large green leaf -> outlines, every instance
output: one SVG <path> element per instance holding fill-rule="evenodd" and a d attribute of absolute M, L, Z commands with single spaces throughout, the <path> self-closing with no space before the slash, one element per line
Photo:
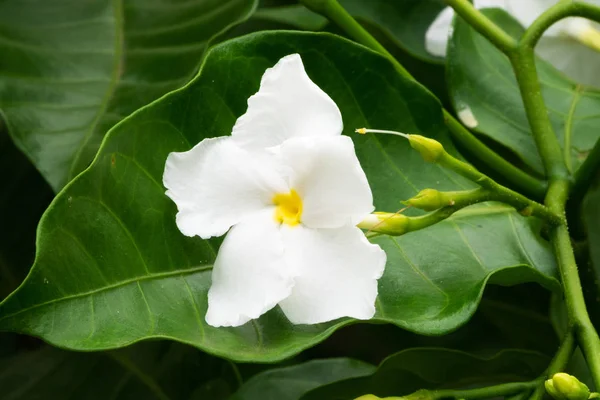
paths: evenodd
<path fill-rule="evenodd" d="M 139 399 L 156 400 L 226 400 L 234 390 L 237 384 L 232 364 L 204 354 L 192 348 L 180 344 L 163 342 L 152 342 L 134 346 L 128 349 L 97 354 L 69 352 L 48 347 L 33 351 L 26 351 L 14 356 L 0 359 L 0 384 L 3 400 L 25 399 L 30 400 L 54 399 L 117 400 Z"/>
<path fill-rule="evenodd" d="M 514 151 L 527 165 L 539 173 L 543 173 L 543 168 L 527 120 L 517 83 L 508 58 L 504 55 L 460 18 L 456 18 L 447 58 L 450 93 L 455 108 L 462 121 L 476 132 L 489 137 Z M 600 91 L 580 85 L 570 80 L 548 63 L 538 59 L 537 68 L 544 97 L 552 124 L 561 145 L 565 148 L 565 160 L 574 171 L 584 159 L 600 135 L 597 127 L 600 123 Z M 523 27 L 508 14 L 501 10 L 492 9 L 484 11 L 486 15 L 510 34 L 517 37 L 523 32 Z"/>
<path fill-rule="evenodd" d="M 549 358 L 538 353 L 521 350 L 506 350 L 488 357 L 484 357 L 453 350 L 437 348 L 418 348 L 403 351 L 393 355 L 382 362 L 375 373 L 370 376 L 353 378 L 333 383 L 313 390 L 300 398 L 304 400 L 343 400 L 355 398 L 364 394 L 374 394 L 380 396 L 397 396 L 406 395 L 421 389 L 450 388 L 458 388 L 480 384 L 502 383 L 507 381 L 530 380 L 539 376 L 546 368 L 549 362 Z M 299 398 L 289 396 L 281 400 L 296 400 Z"/>
<path fill-rule="evenodd" d="M 211 38 L 231 25 L 248 17 L 255 5 L 255 0 L 97 0 L 91 1 L 69 0 L 7 0 L 0 3 L 0 108 L 3 112 L 13 139 L 34 163 L 54 189 L 58 189 L 89 165 L 108 129 L 136 109 L 185 84 L 194 75 Z"/>
<path fill-rule="evenodd" d="M 263 72 L 285 54 L 300 52 L 309 74 L 341 107 L 347 134 L 361 125 L 421 133 L 442 140 L 450 149 L 438 101 L 419 85 L 398 75 L 386 59 L 356 44 L 329 34 L 278 32 L 251 35 L 219 45 L 209 52 L 199 75 L 189 85 L 136 112 L 111 130 L 92 166 L 63 190 L 43 217 L 38 233 L 38 254 L 32 271 L 21 287 L 0 305 L 0 328 L 39 336 L 54 344 L 75 349 L 96 350 L 123 346 L 145 338 L 164 337 L 190 343 L 207 351 L 239 360 L 273 361 L 288 357 L 326 338 L 338 327 L 355 322 L 347 318 L 319 325 L 290 325 L 278 308 L 239 328 L 213 328 L 204 323 L 211 270 L 217 242 L 184 237 L 175 226 L 175 205 L 165 196 L 161 178 L 168 152 L 187 150 L 204 138 L 228 134 L 238 116 L 245 112 L 247 98 L 257 90 Z M 389 322 L 421 334 L 444 334 L 464 324 L 474 312 L 487 280 L 503 284 L 533 281 L 556 288 L 554 260 L 547 244 L 538 236 L 538 224 L 501 205 L 492 204 L 468 209 L 431 228 L 397 238 L 382 238 L 378 241 L 388 253 L 387 271 L 381 280 L 375 320 Z M 402 137 L 354 135 L 357 153 L 372 186 L 378 210 L 398 210 L 399 200 L 408 198 L 427 186 L 445 190 L 472 186 L 435 164 L 426 164 Z"/>
<path fill-rule="evenodd" d="M 360 361 L 344 358 L 338 359 L 314 360 L 299 365 L 269 370 L 257 375 L 244 384 L 229 400 L 296 400 L 311 390 L 337 381 L 369 375 L 375 372 L 376 367 Z"/>

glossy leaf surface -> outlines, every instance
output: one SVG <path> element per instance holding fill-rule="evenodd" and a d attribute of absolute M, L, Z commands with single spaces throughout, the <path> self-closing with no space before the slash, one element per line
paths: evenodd
<path fill-rule="evenodd" d="M 349 379 L 318 388 L 301 397 L 302 400 L 339 400 L 356 398 L 364 394 L 374 394 L 382 397 L 407 395 L 420 389 L 451 388 L 458 388 L 469 385 L 501 383 L 512 381 L 524 381 L 534 379 L 546 369 L 549 358 L 538 353 L 519 350 L 505 350 L 489 357 L 483 357 L 459 351 L 439 348 L 417 348 L 407 350 L 394 354 L 382 362 L 375 373 L 370 376 Z M 297 399 L 289 396 L 289 400 Z"/>
<path fill-rule="evenodd" d="M 372 186 L 377 209 L 391 211 L 400 209 L 399 200 L 411 197 L 426 186 L 444 190 L 471 187 L 471 184 L 433 164 L 426 164 L 404 139 L 392 136 L 354 136 L 354 128 L 365 126 L 419 133 L 442 140 L 451 151 L 438 101 L 419 85 L 400 77 L 384 58 L 358 45 L 329 34 L 279 33 L 255 34 L 221 44 L 209 52 L 200 74 L 187 86 L 142 109 L 115 127 L 109 134 L 92 166 L 65 188 L 45 214 L 38 233 L 38 255 L 32 271 L 22 286 L 0 305 L 0 328 L 39 336 L 54 344 L 74 349 L 97 350 L 124 346 L 142 339 L 158 337 L 188 342 L 209 352 L 238 360 L 273 361 L 288 357 L 328 337 L 335 329 L 355 321 L 344 319 L 319 325 L 290 325 L 278 308 L 239 328 L 213 328 L 204 322 L 207 305 L 206 296 L 218 242 L 184 237 L 175 226 L 175 206 L 165 195 L 161 180 L 165 161 L 169 152 L 187 150 L 204 138 L 229 134 L 236 118 L 245 112 L 247 98 L 257 91 L 262 73 L 284 55 L 300 52 L 310 77 L 332 97 L 342 111 L 346 133 L 353 135 L 358 156 Z M 382 237 L 378 241 L 389 255 L 385 275 L 380 281 L 376 320 L 393 323 L 413 332 L 432 335 L 444 334 L 459 327 L 473 315 L 487 280 L 508 285 L 531 280 L 556 289 L 554 260 L 547 244 L 538 236 L 539 224 L 502 205 L 490 204 L 467 209 L 438 225 L 397 238 Z"/>
<path fill-rule="evenodd" d="M 455 109 L 463 123 L 475 131 L 492 139 L 512 150 L 531 168 L 541 174 L 543 169 L 527 119 L 517 83 L 509 59 L 504 55 L 460 18 L 456 18 L 447 57 L 450 93 Z M 600 133 L 596 127 L 600 124 L 600 90 L 583 86 L 572 81 L 545 61 L 538 59 L 537 68 L 544 98 L 554 130 L 564 150 L 564 158 L 571 171 L 575 171 L 599 137 Z M 524 32 L 522 26 L 504 11 L 491 9 L 484 11 L 487 16 L 513 36 L 518 37 Z"/>
<path fill-rule="evenodd" d="M 255 0 L 203 0 L 181 1 L 155 0 L 110 0 L 90 1 L 68 0 L 10 0 L 0 2 L 0 106 L 13 139 L 34 163 L 54 189 L 58 189 L 89 165 L 107 131 L 116 123 L 140 107 L 185 84 L 195 73 L 211 38 L 232 24 L 248 17 L 255 5 Z"/>
<path fill-rule="evenodd" d="M 445 6 L 444 0 L 338 0 L 341 5 L 357 19 L 370 25 L 375 25 L 385 32 L 396 44 L 417 58 L 432 63 L 443 63 L 443 59 L 432 55 L 425 49 L 425 34 L 428 28 Z M 267 7 L 259 9 L 252 19 L 256 20 L 286 24 L 290 25 L 298 29 L 309 30 L 322 30 L 327 24 L 328 20 L 300 5 L 284 5 L 273 7 Z"/>
<path fill-rule="evenodd" d="M 298 399 L 304 394 L 313 389 L 342 380 L 370 375 L 375 372 L 376 367 L 360 361 L 349 359 L 338 359 L 332 358 L 324 360 L 313 360 L 302 364 L 289 367 L 273 369 L 260 374 L 247 381 L 229 400 L 287 400 Z"/>
<path fill-rule="evenodd" d="M 10 400 L 22 399 L 33 400 L 53 399 L 120 400 L 136 399 L 159 400 L 226 400 L 235 389 L 237 384 L 232 364 L 204 354 L 188 346 L 164 341 L 140 344 L 127 349 L 102 353 L 75 353 L 47 347 L 38 350 L 21 352 L 19 356 L 0 358 L 0 385 L 3 399 Z"/>

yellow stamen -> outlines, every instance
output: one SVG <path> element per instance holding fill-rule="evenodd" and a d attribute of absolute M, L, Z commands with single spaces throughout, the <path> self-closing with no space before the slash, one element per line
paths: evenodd
<path fill-rule="evenodd" d="M 293 189 L 288 193 L 278 193 L 273 198 L 273 202 L 276 207 L 274 217 L 280 223 L 284 223 L 292 226 L 296 226 L 301 222 L 301 218 L 303 207 L 302 200 L 296 191 Z"/>
<path fill-rule="evenodd" d="M 399 136 L 406 138 L 409 138 L 410 135 L 400 132 L 387 130 L 373 129 L 364 128 L 360 128 L 355 130 L 355 132 L 361 134 L 372 133 L 376 133 L 389 134 Z"/>

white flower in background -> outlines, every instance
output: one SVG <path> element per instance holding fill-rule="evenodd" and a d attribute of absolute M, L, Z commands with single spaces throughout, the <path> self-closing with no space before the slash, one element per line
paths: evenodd
<path fill-rule="evenodd" d="M 167 160 L 163 180 L 168 195 L 178 206 L 177 225 L 184 235 L 206 238 L 223 235 L 229 230 L 215 261 L 209 293 L 206 320 L 211 326 L 238 326 L 258 317 L 278 304 L 291 322 L 297 324 L 315 324 L 346 316 L 367 320 L 374 315 L 377 283 L 384 270 L 386 255 L 380 247 L 370 243 L 356 225 L 373 210 L 372 194 L 365 175 L 357 159 L 351 139 L 341 135 L 343 126 L 340 112 L 335 103 L 307 76 L 298 53 L 283 58 L 263 75 L 259 92 L 249 98 L 247 112 L 237 120 L 231 136 L 206 139 L 187 152 L 170 154 Z"/>
<path fill-rule="evenodd" d="M 581 83 L 600 86 L 600 75 L 596 72 L 600 65 L 600 32 L 597 28 L 598 24 L 582 18 L 570 17 L 553 24 L 544 34 L 536 48 L 538 54 L 573 79 Z M 505 10 L 520 22 L 523 26 L 527 27 L 540 15 L 550 7 L 558 2 L 557 0 L 474 0 L 474 6 L 479 9 L 497 7 Z M 438 16 L 426 33 L 426 49 L 430 54 L 442 57 L 446 55 L 447 45 L 454 12 L 450 7 L 446 7 Z M 590 4 L 600 5 L 600 0 L 586 0 Z"/>

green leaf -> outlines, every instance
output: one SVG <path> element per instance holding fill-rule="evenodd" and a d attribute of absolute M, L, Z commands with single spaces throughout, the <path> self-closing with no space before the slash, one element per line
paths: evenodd
<path fill-rule="evenodd" d="M 344 358 L 336 359 L 332 358 L 324 360 L 314 360 L 299 365 L 269 370 L 257 375 L 244 384 L 229 400 L 297 400 L 304 394 L 318 387 L 342 380 L 370 375 L 375 372 L 375 366 L 356 360 Z"/>
<path fill-rule="evenodd" d="M 212 264 L 218 242 L 184 237 L 175 226 L 176 205 L 165 196 L 161 180 L 166 157 L 170 152 L 187 150 L 204 138 L 229 134 L 236 118 L 245 112 L 247 98 L 257 91 L 262 74 L 284 55 L 299 52 L 312 79 L 332 97 L 342 111 L 346 133 L 352 134 L 359 158 L 373 189 L 377 209 L 394 211 L 400 208 L 399 201 L 411 197 L 426 186 L 446 190 L 473 186 L 435 164 L 426 164 L 404 139 L 396 136 L 354 135 L 355 127 L 368 126 L 423 134 L 441 140 L 451 150 L 438 101 L 419 85 L 398 75 L 386 59 L 356 44 L 329 34 L 281 32 L 254 34 L 216 46 L 208 54 L 200 74 L 189 85 L 136 112 L 110 131 L 92 166 L 71 183 L 60 193 L 44 216 L 38 232 L 38 254 L 32 271 L 21 287 L 0 305 L 0 329 L 29 333 L 61 347 L 85 350 L 113 348 L 151 337 L 170 338 L 198 346 L 208 352 L 239 360 L 272 361 L 284 359 L 328 337 L 336 328 L 356 322 L 347 318 L 319 325 L 291 325 L 278 308 L 239 328 L 213 328 L 204 322 Z M 554 258 L 548 246 L 538 235 L 538 221 L 522 217 L 506 206 L 491 204 L 467 209 L 437 226 L 396 238 L 382 238 L 377 240 L 388 253 L 386 272 L 381 281 L 375 321 L 390 322 L 411 331 L 428 335 L 448 333 L 466 322 L 474 312 L 487 281 L 510 285 L 531 280 L 556 289 Z"/>
<path fill-rule="evenodd" d="M 522 350 L 505 350 L 489 357 L 484 357 L 455 350 L 436 348 L 415 348 L 397 353 L 385 359 L 371 376 L 353 378 L 333 383 L 314 390 L 301 397 L 302 400 L 343 400 L 355 398 L 365 394 L 374 394 L 381 397 L 388 396 L 403 396 L 421 389 L 458 388 L 480 384 L 488 384 L 535 379 L 545 370 L 550 360 L 547 356 L 534 352 Z M 298 398 L 289 397 L 290 400 Z"/>
<path fill-rule="evenodd" d="M 32 161 L 56 191 L 89 165 L 106 133 L 113 125 L 138 108 L 183 85 L 194 75 L 211 38 L 231 25 L 247 18 L 255 7 L 255 0 L 195 0 L 177 3 L 158 0 L 104 0 L 91 2 L 63 0 L 49 2 L 10 0 L 0 2 L 0 78 L 0 105 L 13 139 Z"/>
<path fill-rule="evenodd" d="M 538 173 L 543 174 L 543 167 L 528 123 L 518 87 L 510 62 L 504 55 L 460 18 L 455 18 L 454 31 L 450 41 L 447 60 L 448 68 L 449 86 L 454 107 L 463 123 L 476 132 L 486 136 L 509 148 L 519 156 L 523 162 Z M 551 121 L 559 141 L 565 150 L 565 160 L 572 171 L 576 170 L 600 135 L 597 127 L 600 122 L 600 91 L 580 85 L 570 80 L 547 62 L 538 58 L 537 67 L 543 94 Z M 502 10 L 492 9 L 483 12 L 491 19 L 510 34 L 517 38 L 523 31 L 522 26 L 508 14 Z"/>
<path fill-rule="evenodd" d="M 116 400 L 137 399 L 160 400 L 189 400 L 197 394 L 205 394 L 204 399 L 217 400 L 225 400 L 233 391 L 236 384 L 231 363 L 208 356 L 192 348 L 180 344 L 164 342 L 153 342 L 137 345 L 124 350 L 101 353 L 75 353 L 48 347 L 0 359 L 0 384 L 3 400 L 30 399 L 55 399 Z"/>
<path fill-rule="evenodd" d="M 420 60 L 439 64 L 444 62 L 443 58 L 431 55 L 425 48 L 425 34 L 431 24 L 446 5 L 443 0 L 338 0 L 341 5 L 351 14 L 360 21 L 368 24 L 375 25 L 385 32 L 394 43 Z M 297 29 L 316 31 L 324 29 L 328 20 L 300 5 L 284 5 L 276 7 L 265 7 L 258 10 L 252 19 L 291 25 Z"/>

